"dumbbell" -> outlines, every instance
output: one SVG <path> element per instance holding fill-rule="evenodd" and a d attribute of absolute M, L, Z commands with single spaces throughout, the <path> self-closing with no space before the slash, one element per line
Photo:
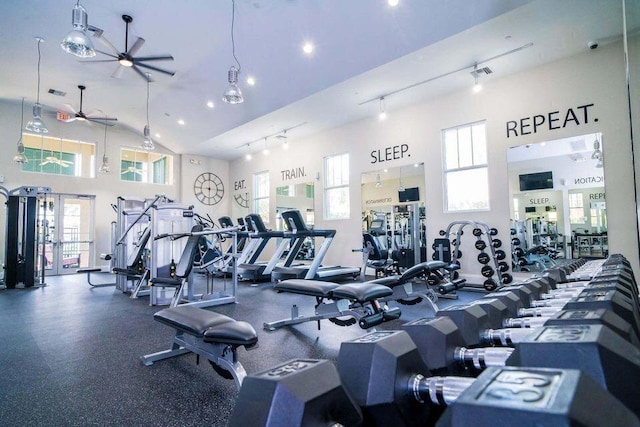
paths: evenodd
<path fill-rule="evenodd" d="M 594 325 L 546 326 L 535 330 L 511 348 L 486 347 L 482 348 L 467 348 L 462 332 L 449 317 L 439 317 L 422 323 L 403 325 L 404 330 L 412 337 L 426 365 L 434 372 L 461 375 L 474 374 L 488 367 L 517 366 L 528 366 L 565 369 L 577 368 L 594 379 L 636 413 L 640 415 L 640 389 L 636 386 L 640 378 L 640 350 L 603 325 Z"/>
<path fill-rule="evenodd" d="M 342 343 L 338 358 L 338 371 L 345 387 L 357 403 L 362 407 L 365 425 L 386 426 L 416 425 L 467 426 L 471 424 L 493 426 L 504 425 L 506 419 L 510 425 L 578 425 L 591 423 L 595 425 L 638 425 L 637 416 L 589 377 L 575 370 L 503 367 L 486 369 L 478 378 L 432 376 L 422 359 L 416 346 L 405 332 L 379 331 Z M 449 406 L 443 414 L 445 404 Z"/>
<path fill-rule="evenodd" d="M 348 394 L 342 384 L 336 368 L 330 361 L 313 359 L 295 359 L 258 373 L 245 377 L 228 424 L 232 427 L 263 426 L 312 426 L 361 425 L 363 417 L 359 407 Z"/>

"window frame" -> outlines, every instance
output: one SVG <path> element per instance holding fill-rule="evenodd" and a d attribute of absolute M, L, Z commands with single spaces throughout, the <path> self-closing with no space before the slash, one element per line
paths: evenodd
<path fill-rule="evenodd" d="M 324 173 L 323 188 L 323 214 L 325 220 L 342 220 L 350 218 L 350 175 L 351 171 L 350 162 L 350 153 L 344 152 L 323 157 L 323 169 Z M 346 199 L 347 209 L 343 212 L 331 212 L 330 194 L 333 194 L 337 190 L 342 191 L 346 190 Z M 336 167 L 330 162 L 340 159 L 342 169 L 339 174 L 339 184 L 329 182 L 335 180 L 336 174 L 331 174 L 330 166 L 332 169 Z M 346 163 L 346 171 L 344 168 Z"/>
<path fill-rule="evenodd" d="M 269 223 L 270 217 L 270 177 L 269 170 L 265 170 L 253 173 L 252 200 L 252 212 L 260 215 L 265 223 Z M 258 194 L 258 190 L 261 189 L 258 180 L 261 177 L 266 177 L 266 189 L 263 189 L 265 194 Z M 260 210 L 261 203 L 266 199 L 266 211 Z"/>
<path fill-rule="evenodd" d="M 95 172 L 96 152 L 97 148 L 96 143 L 47 135 L 34 134 L 27 132 L 22 132 L 22 139 L 25 150 L 25 155 L 29 161 L 20 167 L 21 172 L 53 175 L 74 178 L 95 178 Z M 56 164 L 41 165 L 46 157 L 54 157 L 66 163 L 70 162 L 66 168 Z M 81 146 L 87 146 L 87 152 L 83 152 Z M 35 166 L 39 170 L 35 170 L 33 162 L 41 162 Z M 49 147 L 45 149 L 45 144 Z M 72 147 L 77 150 L 71 150 Z M 66 144 L 66 148 L 62 146 Z"/>
<path fill-rule="evenodd" d="M 487 137 L 486 120 L 477 121 L 442 129 L 441 133 L 442 161 L 443 205 L 443 209 L 445 213 L 484 212 L 491 210 L 491 204 L 489 176 L 489 166 Z M 474 171 L 473 170 L 486 171 L 486 207 L 458 209 L 451 209 L 449 197 L 450 193 L 449 184 L 449 176 L 458 172 Z M 482 124 L 484 133 L 484 151 L 483 156 L 485 161 L 476 163 L 477 151 L 478 147 L 474 144 L 473 127 Z M 468 153 L 463 153 L 471 158 L 471 165 L 460 166 L 461 158 L 460 152 L 461 148 L 459 135 L 461 130 L 469 129 L 469 142 Z M 446 134 L 452 131 L 456 131 L 456 161 L 457 167 L 448 168 L 449 159 L 447 156 L 448 148 Z"/>
<path fill-rule="evenodd" d="M 119 169 L 118 170 L 120 181 L 128 183 L 137 183 L 170 186 L 174 184 L 173 174 L 174 160 L 174 156 L 170 154 L 150 152 L 140 148 L 125 146 L 120 146 Z M 135 165 L 135 168 L 142 170 L 142 175 L 135 174 L 134 179 L 125 178 L 132 172 L 125 174 L 126 169 L 124 166 L 124 162 Z M 164 182 L 156 182 L 156 165 L 160 162 L 164 162 L 164 173 L 160 174 L 164 178 Z M 133 159 L 124 158 L 125 152 L 133 152 Z M 138 152 L 148 159 L 138 159 Z M 160 156 L 154 159 L 149 156 Z"/>

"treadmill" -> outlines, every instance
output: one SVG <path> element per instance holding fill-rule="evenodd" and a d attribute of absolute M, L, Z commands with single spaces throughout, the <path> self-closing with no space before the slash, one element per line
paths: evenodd
<path fill-rule="evenodd" d="M 238 264 L 237 271 L 239 279 L 255 281 L 264 280 L 270 280 L 272 271 L 282 257 L 284 253 L 289 247 L 292 238 L 285 238 L 284 232 L 278 231 L 274 231 L 267 229 L 260 215 L 254 213 L 248 215 L 245 219 L 248 228 L 253 231 L 249 234 L 249 238 L 259 240 L 260 243 L 250 257 L 243 262 Z M 281 238 L 283 239 L 268 262 L 259 262 L 258 258 L 264 250 L 269 240 L 274 238 Z"/>
<path fill-rule="evenodd" d="M 284 234 L 288 237 L 295 237 L 296 241 L 288 255 L 283 266 L 275 266 L 271 274 L 271 280 L 275 282 L 290 279 L 323 280 L 328 281 L 346 279 L 350 278 L 354 279 L 358 277 L 360 273 L 360 268 L 356 267 L 332 266 L 321 266 L 322 261 L 327 252 L 336 233 L 336 230 L 325 230 L 311 229 L 307 227 L 299 210 L 290 210 L 282 213 L 282 217 L 286 226 L 287 230 Z M 315 238 L 323 238 L 323 242 L 311 264 L 296 266 L 290 266 L 296 258 L 306 237 Z"/>

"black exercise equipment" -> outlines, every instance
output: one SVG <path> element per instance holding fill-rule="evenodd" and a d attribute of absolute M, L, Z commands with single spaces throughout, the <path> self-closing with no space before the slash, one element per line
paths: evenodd
<path fill-rule="evenodd" d="M 483 251 L 487 246 L 485 241 L 481 240 L 477 240 L 474 245 L 477 250 Z"/>
<path fill-rule="evenodd" d="M 502 425 L 506 422 L 511 425 L 609 425 L 618 423 L 638 425 L 638 418 L 617 399 L 605 391 L 595 381 L 576 370 L 504 367 L 487 369 L 477 380 L 460 377 L 432 377 L 410 337 L 403 331 L 380 331 L 343 343 L 338 358 L 338 371 L 345 387 L 362 408 L 365 425 L 395 426 L 406 425 L 434 425 L 447 404 L 451 404 L 437 425 Z M 514 416 L 506 421 L 504 414 Z"/>
<path fill-rule="evenodd" d="M 178 306 L 164 309 L 154 314 L 154 319 L 176 330 L 170 349 L 147 355 L 141 357 L 142 362 L 148 367 L 157 361 L 182 355 L 190 352 L 206 358 L 218 374 L 227 379 L 233 379 L 239 389 L 246 375 L 246 371 L 238 359 L 237 348 L 242 346 L 249 350 L 257 347 L 258 339 L 256 331 L 249 323 L 242 321 L 237 321 L 229 317 L 200 308 L 188 306 Z"/>

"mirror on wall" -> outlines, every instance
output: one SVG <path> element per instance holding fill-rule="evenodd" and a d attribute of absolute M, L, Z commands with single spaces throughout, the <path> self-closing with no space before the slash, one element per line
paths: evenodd
<path fill-rule="evenodd" d="M 512 253 L 516 270 L 529 271 L 542 269 L 554 265 L 560 258 L 604 258 L 608 255 L 607 226 L 602 134 L 594 133 L 574 137 L 512 147 L 507 152 L 511 223 L 513 238 Z"/>
<path fill-rule="evenodd" d="M 377 244 L 387 256 L 389 264 L 401 268 L 408 268 L 418 263 L 426 261 L 426 213 L 424 201 L 425 188 L 424 167 L 423 163 L 408 165 L 367 172 L 362 174 L 361 183 L 362 229 L 374 237 Z"/>
<path fill-rule="evenodd" d="M 315 222 L 314 199 L 314 182 L 307 182 L 280 186 L 276 188 L 276 230 L 281 231 L 285 229 L 285 225 L 282 218 L 281 213 L 285 211 L 294 209 L 300 211 L 307 226 L 312 228 Z M 297 259 L 312 259 L 315 255 L 315 241 L 311 238 L 307 238 L 303 244 Z"/>

